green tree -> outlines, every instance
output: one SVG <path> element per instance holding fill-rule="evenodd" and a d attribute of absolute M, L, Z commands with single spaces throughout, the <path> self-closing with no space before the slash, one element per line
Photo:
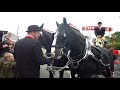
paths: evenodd
<path fill-rule="evenodd" d="M 113 41 L 114 43 L 114 48 L 118 50 L 120 50 L 120 32 L 116 31 L 118 32 L 113 33 L 112 35 L 113 37 L 106 36 L 107 42 L 108 40 L 108 44 L 111 48 L 112 46 Z"/>

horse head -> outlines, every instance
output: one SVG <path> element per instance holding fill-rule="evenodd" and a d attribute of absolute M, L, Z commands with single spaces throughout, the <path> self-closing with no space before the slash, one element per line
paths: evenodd
<path fill-rule="evenodd" d="M 68 26 L 66 18 L 63 18 L 63 23 L 59 24 L 60 23 L 56 22 L 57 27 L 57 31 L 55 35 L 55 39 L 53 40 L 57 40 L 54 42 L 56 42 L 54 46 L 55 46 L 55 58 L 59 59 L 60 58 L 62 57 L 62 53 L 64 48 L 65 48 L 66 44 L 67 44 L 68 36 L 67 36 L 69 32 L 68 33 L 68 28 L 69 24 Z"/>
<path fill-rule="evenodd" d="M 76 64 L 77 59 L 76 60 L 76 56 L 80 56 L 78 58 L 81 58 L 83 56 L 85 49 L 85 37 L 75 28 L 70 26 L 70 24 L 68 24 L 66 18 L 63 18 L 63 23 L 59 24 L 60 23 L 56 22 L 58 29 L 57 27 L 57 31 L 56 35 L 57 34 L 55 49 L 55 58 L 59 59 L 63 56 L 61 55 L 66 55 L 67 57 L 71 57 L 75 59 L 75 63 L 73 64 Z"/>
<path fill-rule="evenodd" d="M 46 49 L 46 53 L 49 57 L 50 56 L 52 43 L 54 39 L 54 33 L 52 33 L 48 31 L 43 28 L 41 28 L 41 34 L 38 39 L 41 43 L 42 47 L 44 47 Z M 43 27 L 43 24 L 40 26 Z"/>

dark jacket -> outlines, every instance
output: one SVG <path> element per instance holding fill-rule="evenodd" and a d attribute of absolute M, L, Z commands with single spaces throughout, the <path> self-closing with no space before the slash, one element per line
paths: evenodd
<path fill-rule="evenodd" d="M 95 33 L 96 37 L 99 35 L 104 36 L 105 34 L 105 28 L 103 27 L 101 27 L 101 31 L 97 26 L 95 29 Z"/>
<path fill-rule="evenodd" d="M 12 61 L 5 61 L 1 60 L 0 63 L 0 78 L 15 78 L 15 72 L 16 62 Z"/>
<path fill-rule="evenodd" d="M 7 47 L 3 48 L 3 45 L 8 44 L 4 42 L 0 42 L 0 57 L 2 57 L 3 53 L 8 52 L 9 52 L 9 47 Z"/>
<path fill-rule="evenodd" d="M 26 38 L 24 38 L 16 42 L 14 50 L 14 55 L 16 62 L 16 68 L 19 75 L 19 78 L 39 78 L 40 72 L 40 65 L 45 64 L 46 64 L 48 60 L 43 57 L 43 54 L 41 49 L 41 45 L 39 41 L 34 39 Z"/>

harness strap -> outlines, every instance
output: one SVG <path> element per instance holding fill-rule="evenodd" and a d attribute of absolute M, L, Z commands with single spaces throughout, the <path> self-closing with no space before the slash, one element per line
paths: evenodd
<path fill-rule="evenodd" d="M 97 59 L 93 53 L 92 53 L 91 49 L 91 45 L 87 38 L 86 39 L 86 45 L 85 50 L 86 48 L 85 53 L 85 54 L 83 58 L 78 60 L 77 62 L 78 64 L 79 65 L 81 61 L 86 60 L 87 57 L 91 55 L 95 61 L 99 63 L 101 65 L 105 66 L 109 66 L 109 64 L 107 64 L 107 65 L 103 63 L 101 59 Z M 63 52 L 63 53 L 68 59 L 68 61 L 65 66 L 61 67 L 57 67 L 53 66 L 52 65 L 47 67 L 47 70 L 51 71 L 54 75 L 55 73 L 55 71 L 61 71 L 66 68 L 69 64 L 74 62 L 76 60 L 73 60 L 70 56 L 70 51 L 71 53 L 70 49 L 67 54 L 66 56 L 66 53 Z M 98 49 L 100 52 L 99 48 L 95 48 Z"/>

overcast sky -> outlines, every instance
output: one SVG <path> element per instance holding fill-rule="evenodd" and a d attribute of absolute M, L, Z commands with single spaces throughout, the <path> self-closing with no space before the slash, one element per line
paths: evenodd
<path fill-rule="evenodd" d="M 68 23 L 72 23 L 74 25 L 78 28 L 79 28 L 82 34 L 82 26 L 95 26 L 98 24 L 96 23 L 100 21 L 104 24 L 102 26 L 108 27 L 112 27 L 113 29 L 113 31 L 111 33 L 118 31 L 120 31 L 120 20 L 119 15 L 120 17 L 120 12 L 0 12 L 0 30 L 6 30 L 15 34 L 17 34 L 18 24 L 19 26 L 19 31 L 18 35 L 22 37 L 24 37 L 26 34 L 25 30 L 26 31 L 28 26 L 31 25 L 35 24 L 40 26 L 40 25 L 44 23 L 44 28 L 48 29 L 54 32 L 55 32 L 57 28 L 56 24 L 56 20 L 58 23 L 62 23 L 63 21 L 63 17 L 66 17 Z M 89 34 L 93 36 L 93 31 L 83 31 L 83 34 Z M 107 33 L 106 31 L 106 35 L 109 35 L 108 31 Z"/>

